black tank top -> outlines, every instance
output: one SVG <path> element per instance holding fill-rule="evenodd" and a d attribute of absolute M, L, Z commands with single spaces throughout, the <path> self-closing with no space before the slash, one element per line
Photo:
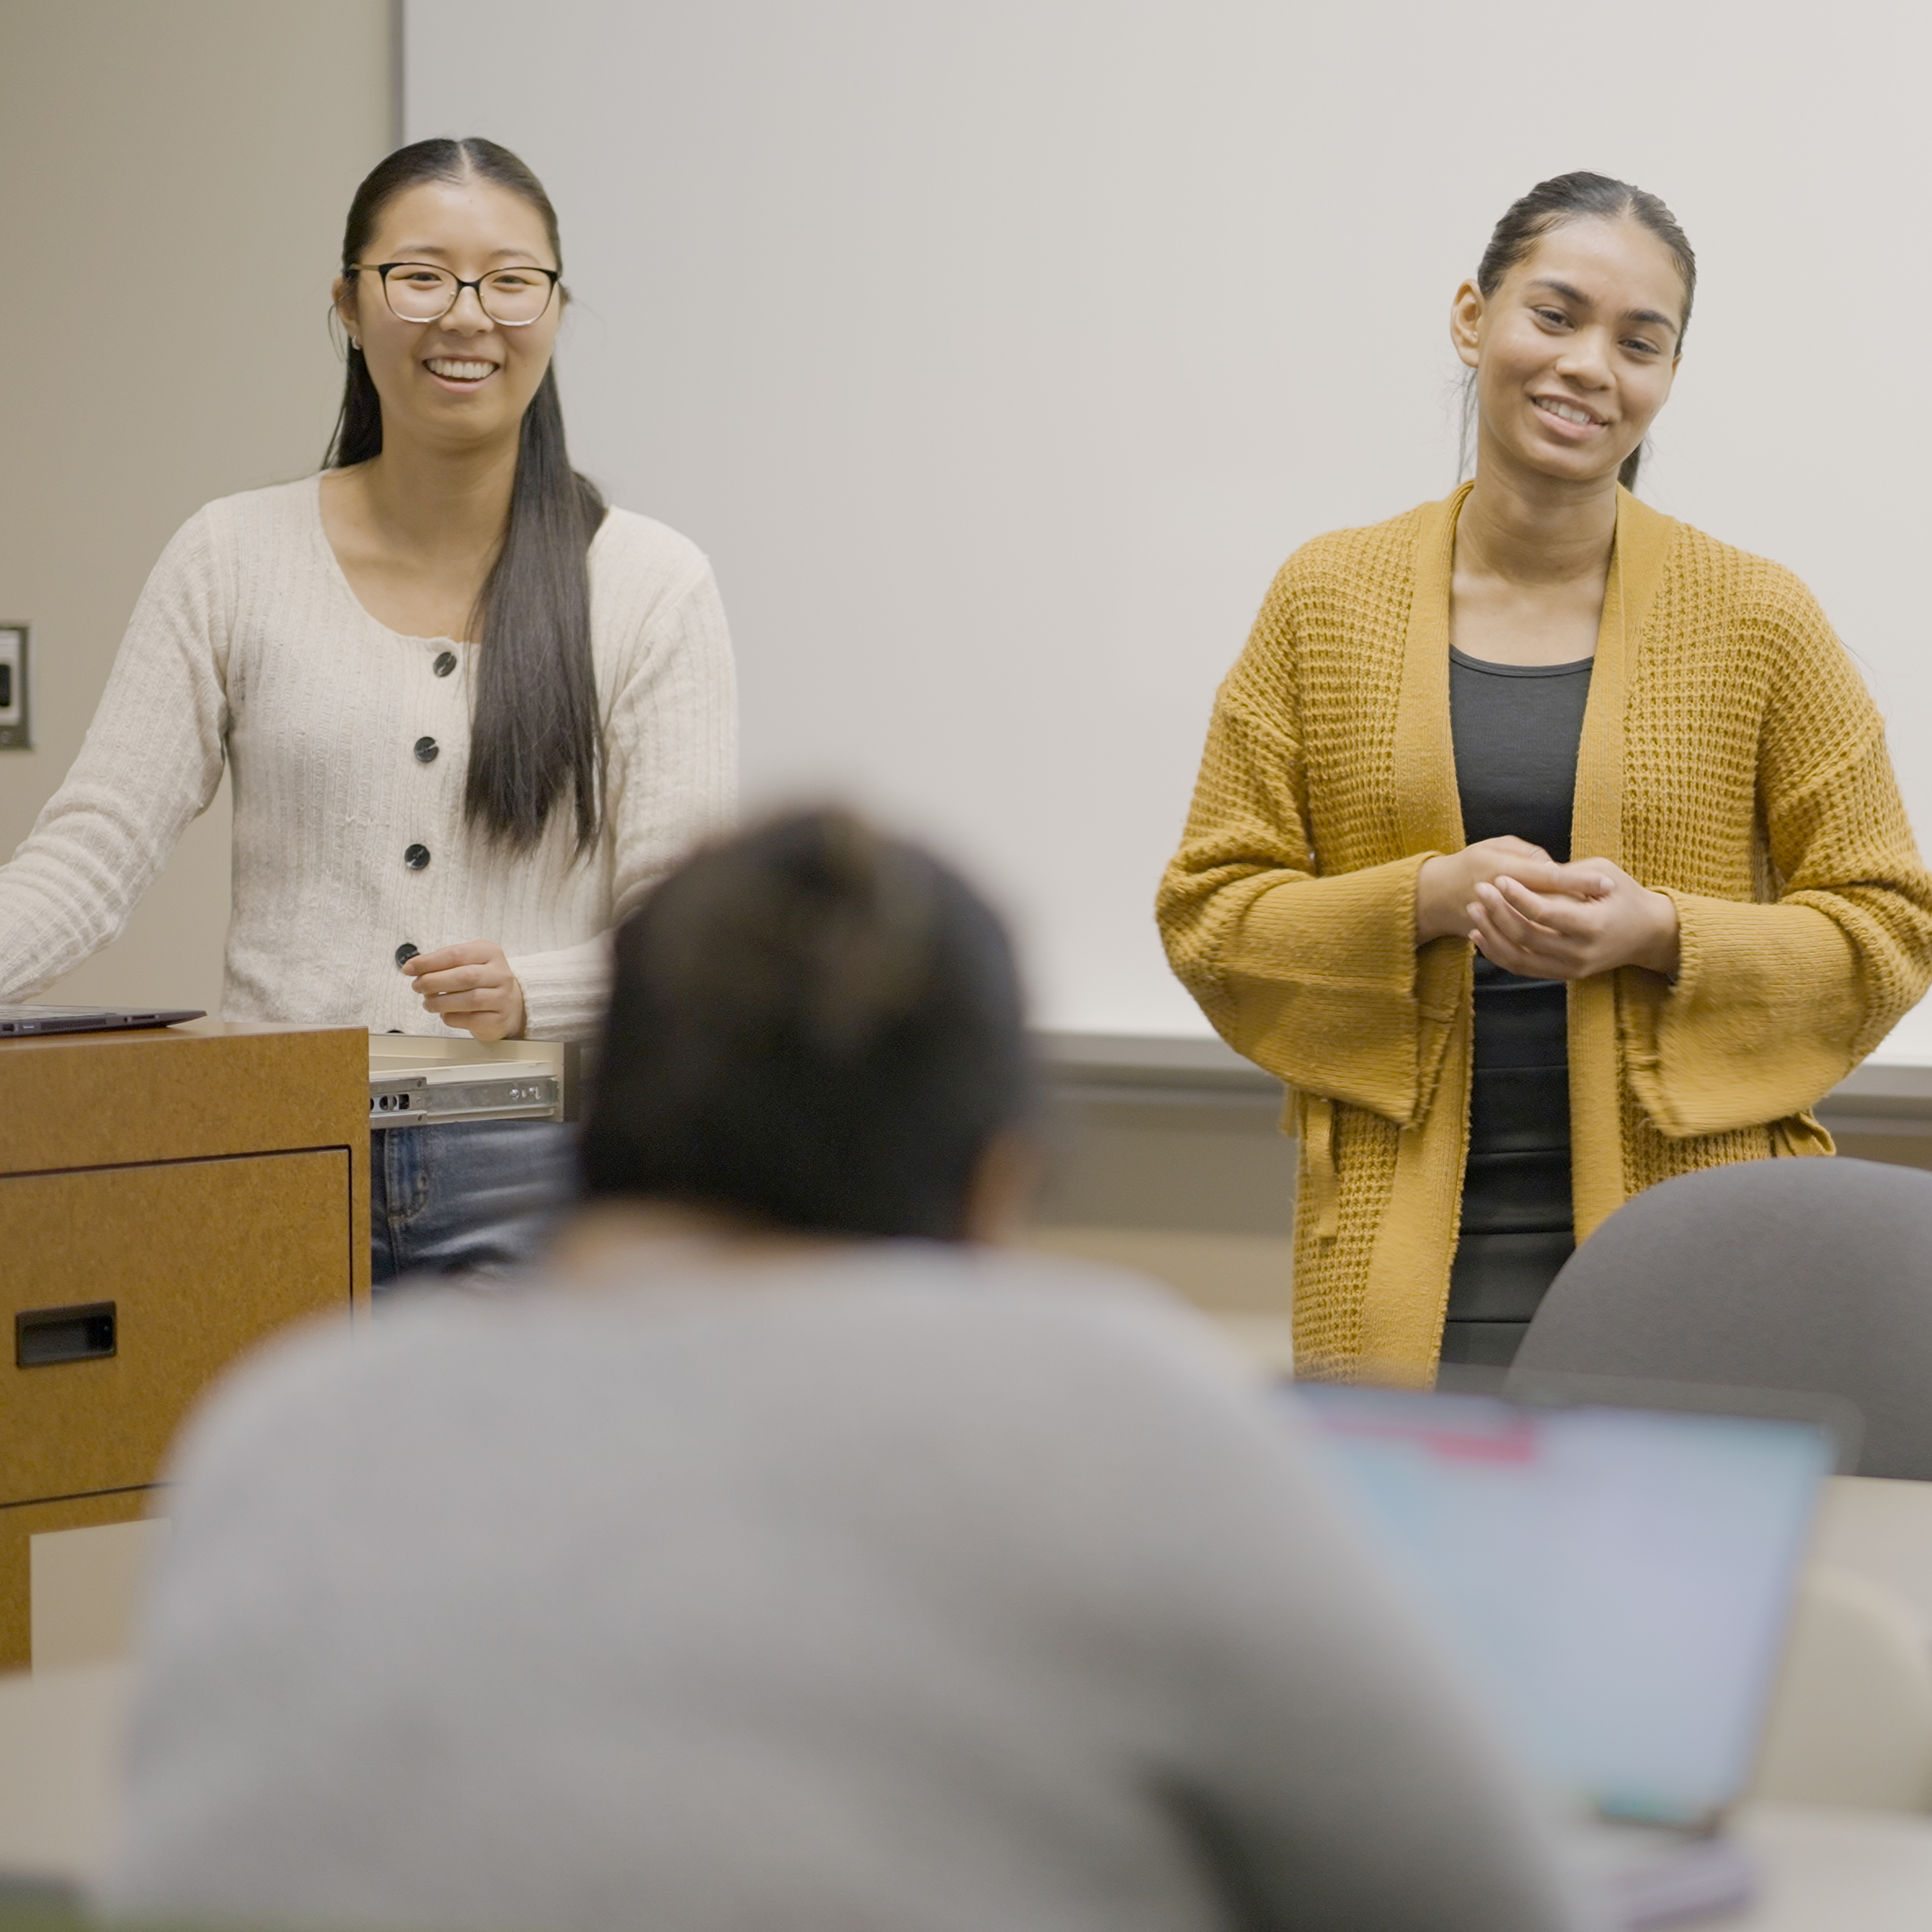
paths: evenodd
<path fill-rule="evenodd" d="M 1506 1366 L 1550 1282 L 1573 1249 L 1564 982 L 1519 978 L 1478 956 L 1475 964 L 1475 1026 L 1470 1146 L 1444 1346 L 1445 1362 Z M 1451 650 L 1451 718 L 1461 809 L 1467 842 L 1514 835 L 1568 861 L 1577 758 L 1593 660 L 1547 666 L 1520 666 L 1477 660 Z"/>

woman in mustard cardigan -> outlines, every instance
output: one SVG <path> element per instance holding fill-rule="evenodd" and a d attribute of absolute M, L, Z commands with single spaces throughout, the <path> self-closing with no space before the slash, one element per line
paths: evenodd
<path fill-rule="evenodd" d="M 1669 394 L 1694 293 L 1693 252 L 1656 197 L 1592 174 L 1546 181 L 1508 210 L 1452 309 L 1453 341 L 1472 375 L 1478 456 L 1474 483 L 1384 524 L 1317 538 L 1284 565 L 1216 702 L 1186 835 L 1160 890 L 1158 918 L 1172 963 L 1224 1038 L 1290 1086 L 1301 1149 L 1293 1309 L 1300 1373 L 1426 1380 L 1441 1360 L 1504 1364 L 1572 1247 L 1634 1192 L 1674 1175 L 1732 1161 L 1833 1150 L 1809 1109 L 1882 1038 L 1932 979 L 1932 888 L 1904 818 L 1877 710 L 1814 599 L 1791 573 L 1652 511 L 1630 494 L 1645 432 Z"/>

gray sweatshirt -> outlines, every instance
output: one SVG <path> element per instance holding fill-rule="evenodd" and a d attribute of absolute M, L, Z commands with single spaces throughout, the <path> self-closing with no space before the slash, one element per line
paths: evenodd
<path fill-rule="evenodd" d="M 1453 1669 L 1330 1503 L 1314 1443 L 1284 1399 L 1250 1385 L 1198 1320 L 1121 1276 L 987 1252 L 883 1243 L 741 1272 L 642 1248 L 621 1286 L 484 1301 L 430 1295 L 358 1337 L 301 1336 L 242 1370 L 201 1413 L 178 1461 L 172 1540 L 147 1625 L 123 1843 L 101 1902 L 127 1914 L 563 1932 L 1175 1932 L 1211 1928 L 1538 1932 L 1571 1924 L 1539 1809 Z"/>

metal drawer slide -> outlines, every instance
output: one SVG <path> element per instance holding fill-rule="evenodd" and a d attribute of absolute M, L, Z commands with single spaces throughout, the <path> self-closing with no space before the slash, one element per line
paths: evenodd
<path fill-rule="evenodd" d="M 563 1119 L 564 1083 L 561 1066 L 553 1059 L 406 1062 L 400 1055 L 371 1061 L 369 1085 L 369 1124 L 372 1129 L 501 1119 Z"/>

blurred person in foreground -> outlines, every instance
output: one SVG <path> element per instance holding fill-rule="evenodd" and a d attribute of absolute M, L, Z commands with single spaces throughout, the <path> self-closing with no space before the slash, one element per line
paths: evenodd
<path fill-rule="evenodd" d="M 539 1291 L 493 1301 L 432 1295 L 353 1340 L 312 1334 L 283 1344 L 230 1381 L 195 1423 L 174 1469 L 174 1533 L 148 1618 L 123 1840 L 99 1902 L 118 1913 L 331 1925 L 814 1932 L 1258 1928 L 1513 1932 L 1570 1923 L 1542 1818 L 1485 1717 L 1329 1503 L 1301 1426 L 1223 1355 L 1206 1325 L 1132 1279 L 1002 1249 L 1026 1204 L 1033 1095 L 1014 962 L 999 921 L 945 866 L 835 811 L 785 817 L 692 858 L 621 929 L 612 1014 L 583 1149 L 587 1194 Z"/>

